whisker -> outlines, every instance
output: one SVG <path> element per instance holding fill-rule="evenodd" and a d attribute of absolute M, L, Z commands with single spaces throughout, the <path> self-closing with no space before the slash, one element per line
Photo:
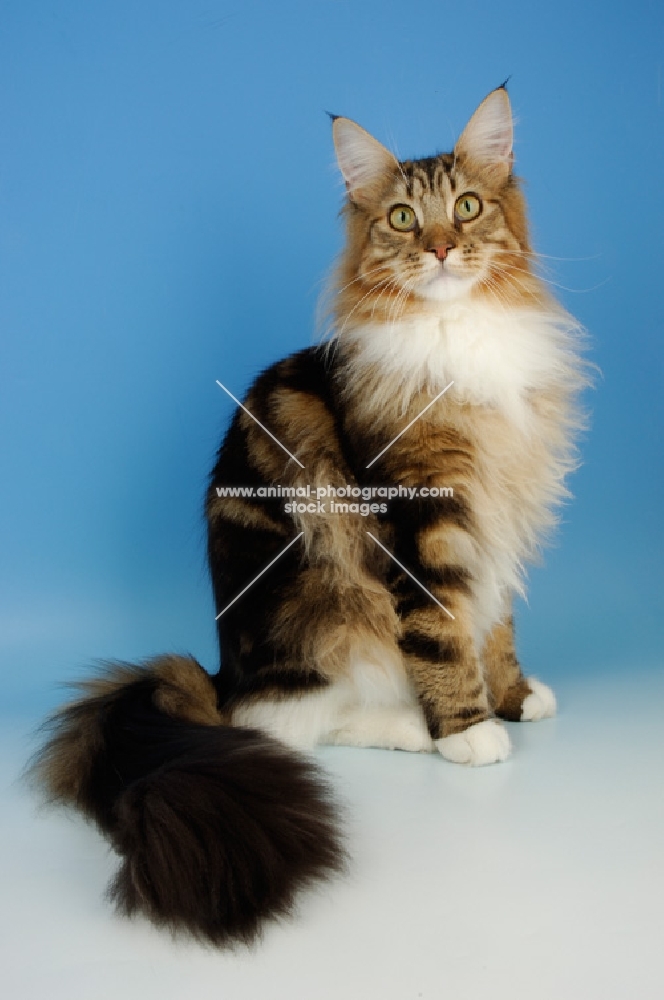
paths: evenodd
<path fill-rule="evenodd" d="M 415 283 L 415 276 L 405 282 L 391 310 L 391 317 L 393 313 L 394 318 L 387 319 L 393 329 L 405 310 L 406 303 L 411 290 Z M 400 308 L 401 310 L 400 315 L 396 316 Z"/>
<path fill-rule="evenodd" d="M 334 336 L 338 338 L 342 335 L 351 317 L 361 305 L 370 295 L 384 284 L 392 280 L 391 278 L 385 278 L 383 281 L 379 282 L 367 291 L 353 307 L 348 313 L 345 318 L 341 328 Z"/>
<path fill-rule="evenodd" d="M 487 289 L 504 313 L 507 314 L 507 308 L 508 304 L 507 300 L 504 296 L 502 288 L 491 274 L 486 274 L 481 280 L 479 284 L 486 287 Z"/>
<path fill-rule="evenodd" d="M 537 251 L 527 251 L 520 249 L 512 251 L 504 250 L 504 252 L 517 254 L 530 257 L 547 259 L 566 262 L 573 262 L 588 261 L 598 259 L 603 255 L 601 253 L 580 257 L 563 257 L 544 254 Z"/>
<path fill-rule="evenodd" d="M 373 319 L 375 312 L 377 306 L 384 293 L 392 288 L 392 287 L 397 288 L 398 286 L 398 279 L 395 275 L 390 281 L 381 291 L 377 297 L 372 307 L 371 314 L 371 318 Z"/>
<path fill-rule="evenodd" d="M 542 275 L 533 276 L 531 271 L 525 268 L 519 268 L 515 266 L 508 268 L 502 267 L 493 260 L 490 266 L 505 275 L 510 276 L 525 289 L 526 286 L 515 277 L 513 272 L 517 271 L 535 277 L 539 280 L 551 286 L 568 292 L 581 294 L 597 290 L 609 281 L 609 277 L 593 286 L 583 289 L 571 288 Z"/>
<path fill-rule="evenodd" d="M 385 264 L 383 263 L 376 267 L 362 273 L 340 288 L 335 290 L 335 294 L 340 294 L 357 282 L 363 281 L 366 278 L 373 274 L 385 269 Z"/>

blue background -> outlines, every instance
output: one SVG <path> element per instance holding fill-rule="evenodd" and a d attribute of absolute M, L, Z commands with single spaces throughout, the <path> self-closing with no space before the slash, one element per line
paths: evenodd
<path fill-rule="evenodd" d="M 534 236 L 561 299 L 592 333 L 592 357 L 603 373 L 589 399 L 594 417 L 556 546 L 531 576 L 529 607 L 519 607 L 520 649 L 529 669 L 544 678 L 658 664 L 662 648 L 662 342 L 663 10 L 658 3 L 604 4 L 421 0 L 417 3 L 175 0 L 61 0 L 0 3 L 0 337 L 2 442 L 0 655 L 3 704 L 16 711 L 60 699 L 55 682 L 80 675 L 91 660 L 105 657 L 136 658 L 167 650 L 190 650 L 211 670 L 217 669 L 213 608 L 207 579 L 202 497 L 216 446 L 234 408 L 215 380 L 241 395 L 259 368 L 312 341 L 316 295 L 342 239 L 337 216 L 343 191 L 334 163 L 327 110 L 353 117 L 404 158 L 450 148 L 477 104 L 508 76 L 517 123 L 517 170 L 526 179 Z"/>

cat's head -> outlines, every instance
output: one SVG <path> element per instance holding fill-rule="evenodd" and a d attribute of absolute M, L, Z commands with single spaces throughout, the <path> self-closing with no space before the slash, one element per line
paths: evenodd
<path fill-rule="evenodd" d="M 528 267 L 530 256 L 524 200 L 512 171 L 513 124 L 509 99 L 504 86 L 490 93 L 470 119 L 452 153 L 399 162 L 394 155 L 355 122 L 339 116 L 333 120 L 333 134 L 338 163 L 346 183 L 348 238 L 341 265 L 337 307 L 340 319 L 353 312 L 354 321 L 394 319 L 415 310 L 472 296 L 486 296 L 503 305 L 536 296 L 537 284 Z"/>

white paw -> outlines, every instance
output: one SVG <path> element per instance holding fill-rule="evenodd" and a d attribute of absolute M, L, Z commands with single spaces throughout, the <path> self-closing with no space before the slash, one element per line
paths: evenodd
<path fill-rule="evenodd" d="M 345 724 L 337 728 L 329 734 L 326 741 L 332 744 L 402 750 L 414 752 L 431 752 L 434 747 L 423 716 L 420 709 L 400 708 L 391 708 L 357 709 L 348 712 Z"/>
<path fill-rule="evenodd" d="M 526 679 L 532 692 L 524 700 L 522 706 L 521 721 L 537 721 L 543 718 L 554 716 L 556 712 L 556 700 L 554 692 L 548 686 L 534 678 L 530 677 Z"/>
<path fill-rule="evenodd" d="M 435 740 L 436 747 L 443 757 L 453 762 L 479 766 L 506 760 L 511 750 L 510 740 L 506 729 L 496 719 L 487 719 L 468 728 L 461 732 Z"/>
<path fill-rule="evenodd" d="M 425 722 L 420 712 L 416 713 L 403 713 L 403 714 L 395 723 L 389 741 L 391 749 L 401 750 L 413 752 L 433 752 L 433 743 Z"/>

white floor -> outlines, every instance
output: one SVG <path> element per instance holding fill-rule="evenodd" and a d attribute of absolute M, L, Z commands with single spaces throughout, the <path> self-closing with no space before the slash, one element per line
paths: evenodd
<path fill-rule="evenodd" d="M 0 988 L 3 997 L 57 1000 L 208 1000 L 409 1000 L 413 998 L 573 1000 L 662 1000 L 664 989 L 664 669 L 558 685 L 559 718 L 510 727 L 515 752 L 510 762 L 482 769 L 465 769 L 436 757 L 330 747 L 319 754 L 347 804 L 349 840 L 353 859 L 351 875 L 303 899 L 296 919 L 269 927 L 257 948 L 222 954 L 189 942 L 176 942 L 142 922 L 117 919 L 102 898 L 114 862 L 100 837 L 77 818 L 39 810 L 16 778 L 29 750 L 25 726 L 5 721 L 0 742 L 3 797 L 0 836 Z"/>

